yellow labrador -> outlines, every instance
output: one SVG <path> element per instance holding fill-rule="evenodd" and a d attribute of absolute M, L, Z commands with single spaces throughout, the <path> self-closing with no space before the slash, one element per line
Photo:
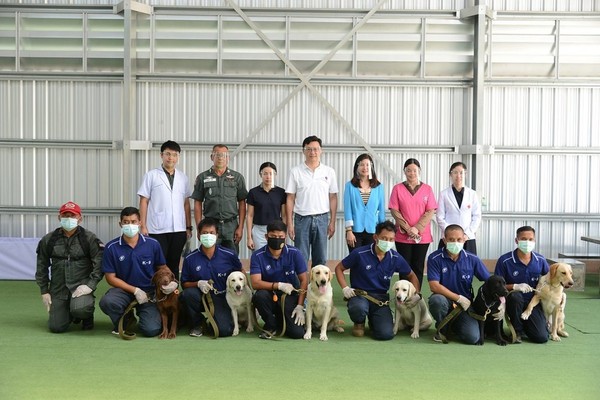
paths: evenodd
<path fill-rule="evenodd" d="M 394 334 L 406 328 L 412 328 L 411 338 L 419 338 L 419 331 L 423 330 L 428 330 L 432 323 L 433 319 L 427 307 L 426 303 L 422 298 L 414 307 L 410 308 L 405 304 L 406 300 L 416 294 L 416 289 L 410 281 L 404 280 L 399 280 L 393 285 L 396 301 L 396 305 L 394 329 Z"/>
<path fill-rule="evenodd" d="M 310 277 L 310 282 L 307 294 L 306 319 L 306 332 L 303 339 L 311 339 L 312 335 L 312 323 L 314 318 L 315 327 L 320 328 L 320 340 L 324 341 L 328 340 L 327 334 L 327 330 L 335 330 L 342 333 L 344 330 L 340 325 L 342 321 L 338 320 L 338 312 L 333 303 L 333 290 L 330 282 L 333 274 L 327 266 L 321 265 L 317 265 L 311 268 Z"/>
<path fill-rule="evenodd" d="M 245 273 L 238 271 L 234 271 L 227 277 L 226 300 L 231 310 L 234 325 L 233 336 L 237 336 L 239 333 L 239 323 L 247 322 L 247 327 L 246 332 L 253 332 L 253 325 L 251 317 L 252 307 L 251 302 L 252 296 L 252 292 L 247 280 Z"/>
<path fill-rule="evenodd" d="M 572 273 L 572 267 L 568 264 L 560 263 L 551 264 L 549 273 L 541 277 L 538 283 L 535 294 L 525 310 L 521 315 L 522 319 L 527 320 L 531 314 L 534 307 L 541 302 L 543 310 L 549 325 L 551 326 L 550 337 L 553 341 L 561 341 L 559 336 L 568 337 L 568 333 L 565 331 L 564 324 L 565 317 L 564 312 L 566 301 L 566 295 L 563 290 L 572 287 L 574 283 Z"/>

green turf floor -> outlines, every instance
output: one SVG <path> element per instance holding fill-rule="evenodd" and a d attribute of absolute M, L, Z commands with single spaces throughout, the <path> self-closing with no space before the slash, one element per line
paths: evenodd
<path fill-rule="evenodd" d="M 585 292 L 569 292 L 566 315 L 569 338 L 541 345 L 526 343 L 501 347 L 488 340 L 483 347 L 454 343 L 444 344 L 432 342 L 433 329 L 423 333 L 420 339 L 412 340 L 407 332 L 402 332 L 391 341 L 377 342 L 367 337 L 355 338 L 349 332 L 351 327 L 339 289 L 336 285 L 336 303 L 348 328 L 346 333 L 330 333 L 328 342 L 319 342 L 317 333 L 310 341 L 285 339 L 268 341 L 258 339 L 256 334 L 243 332 L 239 337 L 215 339 L 189 337 L 184 329 L 174 341 L 140 337 L 132 341 L 125 341 L 111 334 L 110 320 L 96 308 L 96 330 L 83 332 L 76 326 L 66 334 L 50 334 L 46 328 L 46 317 L 35 282 L 0 281 L 0 399 L 240 399 L 486 399 L 566 399 L 583 400 L 600 398 L 600 300 L 597 274 L 588 278 Z M 97 292 L 103 294 L 107 287 L 104 282 Z"/>

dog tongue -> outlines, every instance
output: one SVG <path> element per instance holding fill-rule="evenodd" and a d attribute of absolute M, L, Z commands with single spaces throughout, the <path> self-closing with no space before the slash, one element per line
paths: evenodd
<path fill-rule="evenodd" d="M 236 295 L 241 296 L 242 294 L 242 290 L 237 290 L 235 291 Z"/>
<path fill-rule="evenodd" d="M 505 302 L 505 297 L 503 296 L 499 298 L 500 301 L 503 305 Z"/>
<path fill-rule="evenodd" d="M 319 287 L 319 291 L 321 294 L 325 294 L 327 289 L 325 285 Z"/>

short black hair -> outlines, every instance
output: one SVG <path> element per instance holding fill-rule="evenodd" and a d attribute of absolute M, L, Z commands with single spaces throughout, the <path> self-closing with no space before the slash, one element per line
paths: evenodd
<path fill-rule="evenodd" d="M 206 217 L 199 222 L 197 228 L 197 232 L 201 232 L 204 227 L 207 227 L 214 226 L 217 233 L 219 233 L 219 222 L 216 218 Z"/>
<path fill-rule="evenodd" d="M 375 230 L 375 234 L 379 235 L 383 229 L 384 230 L 390 231 L 396 233 L 397 230 L 395 225 L 393 221 L 388 220 L 383 221 L 377 224 Z"/>
<path fill-rule="evenodd" d="M 518 228 L 516 232 L 516 236 L 518 237 L 521 232 L 525 232 L 530 231 L 534 233 L 535 236 L 535 232 L 536 233 L 534 228 L 530 226 L 523 226 L 519 228 Z"/>
<path fill-rule="evenodd" d="M 123 208 L 120 214 L 120 220 L 122 220 L 124 216 L 125 217 L 133 215 L 137 215 L 139 219 L 140 217 L 140 213 L 138 208 L 134 207 L 127 207 Z"/>
<path fill-rule="evenodd" d="M 177 152 L 181 152 L 181 148 L 179 144 L 177 142 L 170 140 L 168 140 L 161 145 L 160 151 L 161 153 L 165 151 L 166 149 L 170 149 Z"/>
<path fill-rule="evenodd" d="M 274 163 L 270 162 L 264 162 L 259 168 L 259 173 L 263 171 L 262 170 L 268 167 L 272 168 L 276 173 L 277 171 L 277 169 Z"/>
<path fill-rule="evenodd" d="M 447 226 L 444 231 L 444 236 L 445 238 L 446 234 L 452 231 L 460 231 L 464 233 L 464 230 L 460 225 L 456 224 L 451 224 Z"/>
<path fill-rule="evenodd" d="M 282 220 L 276 219 L 269 223 L 266 228 L 267 232 L 280 231 L 284 231 L 287 235 L 287 226 Z"/>
<path fill-rule="evenodd" d="M 321 139 L 316 136 L 312 135 L 307 137 L 303 140 L 302 147 L 303 148 L 308 144 L 312 142 L 318 142 L 320 147 L 322 147 L 322 143 Z"/>

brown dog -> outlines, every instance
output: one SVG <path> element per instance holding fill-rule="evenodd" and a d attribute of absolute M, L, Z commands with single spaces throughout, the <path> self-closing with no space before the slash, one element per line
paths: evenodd
<path fill-rule="evenodd" d="M 567 337 L 568 335 L 564 327 L 566 296 L 563 290 L 571 287 L 574 283 L 572 275 L 572 269 L 569 264 L 561 263 L 551 264 L 549 273 L 541 277 L 536 288 L 536 292 L 525 311 L 522 313 L 521 318 L 525 320 L 529 318 L 534 307 L 541 302 L 544 313 L 548 322 L 551 326 L 550 337 L 553 341 L 560 341 L 560 336 Z"/>
<path fill-rule="evenodd" d="M 177 282 L 174 275 L 167 266 L 162 266 L 157 270 L 153 276 L 152 281 L 156 289 L 156 304 L 161 316 L 163 330 L 159 336 L 160 339 L 172 339 L 176 337 L 176 333 L 179 308 L 179 302 L 178 300 L 179 290 L 177 289 L 168 294 L 164 294 L 163 289 L 173 282 Z M 170 315 L 171 319 L 171 325 L 169 330 L 168 324 Z"/>

